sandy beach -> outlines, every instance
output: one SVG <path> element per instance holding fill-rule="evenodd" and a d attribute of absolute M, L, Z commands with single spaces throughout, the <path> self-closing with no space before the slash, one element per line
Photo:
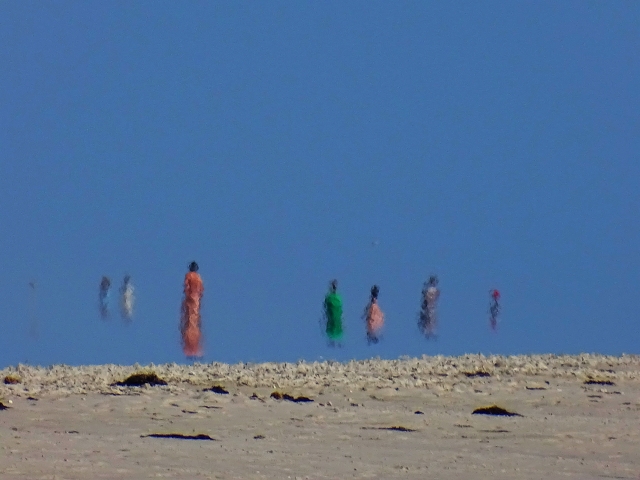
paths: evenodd
<path fill-rule="evenodd" d="M 475 478 L 535 479 L 546 478 L 596 479 L 601 478 L 640 479 L 640 356 L 619 356 L 573 355 L 429 357 L 339 362 L 120 366 L 116 365 L 34 367 L 21 365 L 0 370 L 0 418 L 1 446 L 0 479 L 121 479 L 154 478 L 206 479 Z M 133 387 L 116 385 L 137 372 L 155 373 L 167 385 Z M 515 416 L 473 414 L 474 410 L 496 404 Z"/>

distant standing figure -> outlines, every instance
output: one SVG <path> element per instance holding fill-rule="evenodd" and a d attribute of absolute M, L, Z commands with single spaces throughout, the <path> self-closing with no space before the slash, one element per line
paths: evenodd
<path fill-rule="evenodd" d="M 490 290 L 491 297 L 491 301 L 489 309 L 490 317 L 490 325 L 493 331 L 497 331 L 497 322 L 501 307 L 500 306 L 499 301 L 501 296 L 499 291 L 496 289 Z"/>
<path fill-rule="evenodd" d="M 366 321 L 367 331 L 367 340 L 369 344 L 375 344 L 379 342 L 382 328 L 384 324 L 384 315 L 378 304 L 379 287 L 375 285 L 371 289 L 370 300 L 365 309 L 363 316 Z"/>
<path fill-rule="evenodd" d="M 203 356 L 202 349 L 201 318 L 200 312 L 201 302 L 204 290 L 203 282 L 200 276 L 197 272 L 199 268 L 198 264 L 194 261 L 189 266 L 189 272 L 185 275 L 184 284 L 184 295 L 182 306 L 180 328 L 182 339 L 183 353 L 190 358 L 198 358 Z"/>
<path fill-rule="evenodd" d="M 434 337 L 437 325 L 437 304 L 440 294 L 440 292 L 437 286 L 439 282 L 437 276 L 432 275 L 426 283 L 424 284 L 422 292 L 422 301 L 418 325 L 421 332 L 425 335 L 427 339 Z"/>
<path fill-rule="evenodd" d="M 109 298 L 110 294 L 111 282 L 109 278 L 103 275 L 99 288 L 99 309 L 101 317 L 105 320 L 109 317 Z"/>
<path fill-rule="evenodd" d="M 128 322 L 132 320 L 133 314 L 133 308 L 135 299 L 134 294 L 134 288 L 131 280 L 131 276 L 127 274 L 124 278 L 122 286 L 120 290 L 121 298 L 121 315 L 124 320 Z"/>
<path fill-rule="evenodd" d="M 342 300 L 337 291 L 337 280 L 333 280 L 330 284 L 329 291 L 325 297 L 323 304 L 326 324 L 325 330 L 331 346 L 334 346 L 341 341 L 343 334 L 342 318 L 343 310 Z"/>

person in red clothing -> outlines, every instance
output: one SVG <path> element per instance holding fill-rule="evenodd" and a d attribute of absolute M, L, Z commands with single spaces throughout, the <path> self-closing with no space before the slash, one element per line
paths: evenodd
<path fill-rule="evenodd" d="M 367 340 L 369 345 L 378 343 L 380 339 L 380 333 L 384 324 L 384 315 L 378 304 L 379 286 L 375 284 L 371 289 L 370 301 L 365 308 L 363 316 L 366 322 L 367 330 Z"/>
<path fill-rule="evenodd" d="M 198 273 L 199 267 L 195 261 L 189 265 L 189 271 L 186 275 L 184 281 L 184 296 L 182 304 L 180 328 L 182 340 L 183 351 L 188 358 L 199 358 L 203 356 L 202 349 L 201 317 L 200 312 L 201 301 L 204 290 L 203 281 Z"/>

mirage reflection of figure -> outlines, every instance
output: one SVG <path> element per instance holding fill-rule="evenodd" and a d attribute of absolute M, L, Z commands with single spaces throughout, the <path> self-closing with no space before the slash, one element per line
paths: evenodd
<path fill-rule="evenodd" d="M 111 282 L 109 278 L 103 275 L 99 288 L 99 308 L 100 314 L 103 320 L 108 319 L 109 315 L 109 304 L 110 294 Z"/>
<path fill-rule="evenodd" d="M 439 282 L 437 276 L 431 275 L 427 283 L 425 282 L 422 292 L 422 298 L 421 307 L 418 324 L 420 330 L 425 336 L 428 339 L 435 337 L 435 334 L 437 326 L 437 304 L 440 294 L 440 292 L 437 286 Z"/>
<path fill-rule="evenodd" d="M 31 280 L 28 284 L 30 288 L 29 291 L 29 299 L 27 309 L 30 324 L 29 331 L 29 336 L 33 339 L 38 339 L 39 335 L 38 319 L 37 314 L 37 292 L 36 287 L 37 285 L 35 280 Z"/>
<path fill-rule="evenodd" d="M 123 319 L 127 322 L 131 322 L 133 315 L 133 311 L 135 299 L 134 292 L 134 288 L 131 279 L 130 275 L 125 275 L 122 286 L 120 290 L 121 299 L 121 315 Z"/>
<path fill-rule="evenodd" d="M 368 344 L 375 344 L 379 342 L 382 328 L 384 324 L 384 315 L 378 304 L 379 287 L 375 284 L 371 289 L 370 300 L 365 309 L 363 316 L 366 322 L 367 332 L 367 338 Z"/>
<path fill-rule="evenodd" d="M 497 331 L 497 326 L 498 318 L 501 308 L 499 303 L 500 297 L 500 292 L 496 289 L 490 290 L 491 300 L 489 309 L 490 317 L 490 325 L 493 331 Z"/>
<path fill-rule="evenodd" d="M 185 275 L 184 284 L 184 295 L 181 312 L 180 328 L 182 339 L 183 353 L 190 358 L 199 358 L 203 356 L 202 347 L 201 318 L 200 309 L 204 288 L 202 280 L 200 276 L 197 272 L 199 268 L 198 264 L 194 261 L 189 266 L 189 272 Z"/>

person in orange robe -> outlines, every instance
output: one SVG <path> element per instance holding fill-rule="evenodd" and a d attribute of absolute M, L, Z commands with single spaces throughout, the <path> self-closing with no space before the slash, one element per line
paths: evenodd
<path fill-rule="evenodd" d="M 201 317 L 200 312 L 201 301 L 204 290 L 203 282 L 200 276 L 197 272 L 199 268 L 198 264 L 194 261 L 189 266 L 189 271 L 186 275 L 184 281 L 184 296 L 182 306 L 180 328 L 182 336 L 182 344 L 185 355 L 190 358 L 198 358 L 203 356 L 202 349 Z"/>
<path fill-rule="evenodd" d="M 369 344 L 375 344 L 379 342 L 381 330 L 384 324 L 384 315 L 378 304 L 379 287 L 375 284 L 371 289 L 370 301 L 366 307 L 363 317 L 365 318 L 367 327 L 367 340 Z"/>

